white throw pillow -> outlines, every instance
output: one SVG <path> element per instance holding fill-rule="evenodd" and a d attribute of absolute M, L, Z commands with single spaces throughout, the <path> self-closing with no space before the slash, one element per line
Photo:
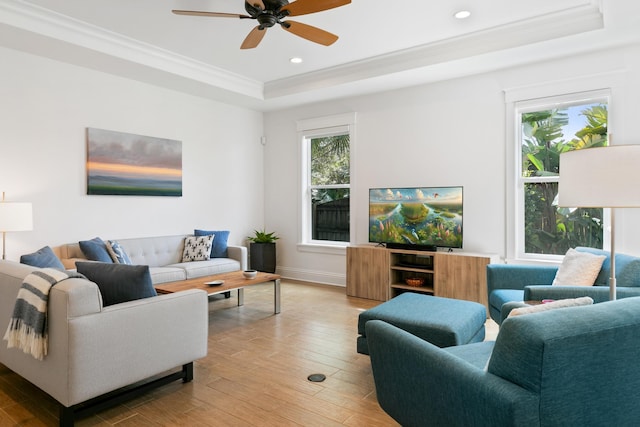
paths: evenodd
<path fill-rule="evenodd" d="M 567 251 L 553 281 L 552 285 L 573 286 L 592 286 L 596 280 L 606 256 L 577 251 L 572 248 Z"/>
<path fill-rule="evenodd" d="M 514 309 L 509 313 L 508 317 L 511 317 L 520 315 L 533 313 L 546 311 L 561 308 L 577 306 L 588 305 L 593 304 L 593 299 L 589 297 L 579 297 L 581 298 L 559 300 L 547 303 L 543 303 L 535 305 Z"/>
<path fill-rule="evenodd" d="M 185 238 L 182 262 L 200 261 L 209 260 L 213 243 L 214 235 L 208 235 L 206 236 L 190 236 Z"/>

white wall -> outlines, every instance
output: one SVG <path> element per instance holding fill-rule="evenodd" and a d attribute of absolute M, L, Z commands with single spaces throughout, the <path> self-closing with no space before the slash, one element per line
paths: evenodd
<path fill-rule="evenodd" d="M 329 255 L 299 251 L 296 246 L 298 235 L 298 143 L 295 124 L 297 120 L 351 112 L 357 112 L 355 170 L 352 180 L 355 208 L 356 244 L 367 244 L 368 189 L 374 187 L 464 185 L 464 251 L 506 255 L 507 223 L 507 198 L 505 92 L 527 87 L 534 95 L 537 88 L 556 87 L 561 93 L 578 77 L 589 76 L 612 88 L 610 119 L 618 143 L 640 143 L 635 134 L 640 86 L 640 46 L 633 46 L 491 73 L 367 96 L 349 98 L 265 114 L 266 154 L 265 222 L 267 229 L 275 231 L 281 236 L 278 246 L 278 269 L 301 280 L 309 279 L 344 285 L 346 268 L 344 255 Z M 617 250 L 640 255 L 640 212 L 634 210 L 617 216 Z"/>
<path fill-rule="evenodd" d="M 45 245 L 56 245 L 93 237 L 118 238 L 190 233 L 194 227 L 230 229 L 230 243 L 244 244 L 247 234 L 263 225 L 263 146 L 259 143 L 263 128 L 262 113 L 235 107 L 23 53 L 0 48 L 0 191 L 7 191 L 7 200 L 34 202 L 34 231 L 7 233 L 7 258 L 17 260 L 21 254 L 35 250 Z M 182 141 L 183 169 L 183 197 L 86 196 L 86 153 L 85 130 L 89 127 L 174 139 Z"/>
<path fill-rule="evenodd" d="M 265 114 L 259 113 L 11 50 L 0 48 L 0 191 L 6 191 L 8 200 L 34 202 L 34 231 L 7 233 L 8 259 L 47 245 L 55 245 L 91 237 L 120 238 L 191 232 L 194 227 L 231 229 L 231 243 L 245 243 L 245 236 L 263 226 L 278 233 L 278 269 L 289 277 L 338 284 L 345 282 L 345 256 L 298 251 L 298 154 L 296 120 L 353 112 L 357 113 L 356 155 L 354 159 L 353 196 L 356 203 L 356 244 L 367 243 L 367 197 L 369 187 L 464 185 L 464 250 L 505 255 L 507 234 L 505 90 L 554 86 L 562 88 L 581 76 L 602 77 L 603 85 L 612 88 L 610 119 L 616 144 L 636 143 L 637 101 L 640 97 L 640 45 L 411 88 L 305 106 Z M 87 196 L 85 172 L 85 128 L 93 127 L 181 140 L 183 144 L 183 198 Z M 640 210 L 624 210 L 617 215 L 617 250 L 640 255 Z M 259 143 L 263 133 L 268 139 L 265 147 Z"/>

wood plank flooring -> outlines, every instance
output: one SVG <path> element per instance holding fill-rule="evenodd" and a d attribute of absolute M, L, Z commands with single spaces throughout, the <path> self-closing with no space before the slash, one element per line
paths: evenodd
<path fill-rule="evenodd" d="M 273 315 L 273 284 L 258 285 L 245 289 L 245 306 L 237 307 L 236 292 L 229 300 L 219 296 L 209 304 L 209 346 L 208 357 L 195 362 L 193 382 L 186 384 L 175 382 L 121 405 L 78 421 L 76 426 L 279 426 L 398 426 L 395 422 L 381 410 L 376 400 L 369 358 L 356 352 L 357 318 L 360 311 L 378 305 L 376 301 L 347 297 L 344 288 L 296 283 L 282 280 L 282 314 Z M 57 405 L 51 398 L 0 364 L 0 426 L 57 426 Z M 314 383 L 307 380 L 308 374 L 321 373 L 328 377 L 324 382 Z"/>

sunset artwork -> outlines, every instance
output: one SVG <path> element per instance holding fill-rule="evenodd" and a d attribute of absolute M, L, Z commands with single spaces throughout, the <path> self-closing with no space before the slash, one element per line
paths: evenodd
<path fill-rule="evenodd" d="M 131 195 L 154 196 L 182 196 L 182 164 L 181 141 L 138 135 L 92 128 L 87 128 L 87 195 Z"/>

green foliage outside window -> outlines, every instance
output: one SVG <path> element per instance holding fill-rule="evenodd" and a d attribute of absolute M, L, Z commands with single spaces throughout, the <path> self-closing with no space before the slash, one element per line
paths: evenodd
<path fill-rule="evenodd" d="M 316 240 L 349 241 L 349 201 L 350 191 L 349 187 L 350 181 L 350 134 L 328 136 L 311 139 L 311 163 L 310 167 L 311 179 L 312 222 L 312 238 Z"/>
<path fill-rule="evenodd" d="M 569 247 L 582 246 L 602 248 L 603 242 L 603 225 L 602 221 L 603 209 L 579 209 L 561 208 L 557 207 L 558 179 L 560 168 L 559 159 L 562 152 L 608 145 L 607 128 L 608 113 L 606 104 L 588 104 L 579 106 L 584 126 L 576 131 L 573 136 L 565 135 L 569 125 L 575 125 L 576 118 L 571 118 L 568 108 L 555 109 L 525 113 L 521 114 L 522 134 L 522 177 L 524 181 L 524 240 L 526 253 L 551 254 L 563 255 Z"/>

